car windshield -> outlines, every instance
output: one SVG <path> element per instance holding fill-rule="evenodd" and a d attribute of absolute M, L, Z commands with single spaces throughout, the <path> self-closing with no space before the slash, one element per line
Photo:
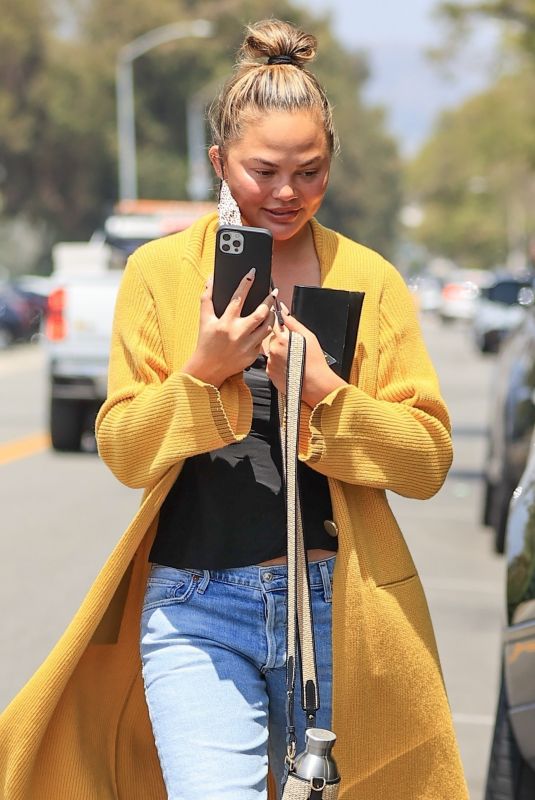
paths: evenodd
<path fill-rule="evenodd" d="M 507 281 L 502 281 L 486 289 L 484 293 L 490 301 L 507 305 L 513 305 L 517 303 L 520 289 L 524 287 L 528 287 L 530 283 L 523 283 L 512 280 Z"/>
<path fill-rule="evenodd" d="M 152 240 L 153 237 L 149 238 L 123 238 L 106 235 L 104 242 L 122 252 L 127 256 L 131 255 L 138 247 Z"/>

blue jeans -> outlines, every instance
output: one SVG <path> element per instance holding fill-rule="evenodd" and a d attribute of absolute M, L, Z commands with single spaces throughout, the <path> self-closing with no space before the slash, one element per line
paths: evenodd
<path fill-rule="evenodd" d="M 268 763 L 279 785 L 283 777 L 286 748 L 286 614 L 287 566 L 248 567 L 217 571 L 189 570 L 152 565 L 144 600 L 141 623 L 141 652 L 146 696 L 155 739 L 169 800 L 266 800 Z M 331 728 L 332 659 L 331 652 L 331 619 L 332 579 L 335 557 L 309 565 L 321 706 L 316 719 L 317 726 Z M 295 711 L 299 753 L 304 745 L 305 718 L 300 705 L 300 680 L 297 685 Z"/>

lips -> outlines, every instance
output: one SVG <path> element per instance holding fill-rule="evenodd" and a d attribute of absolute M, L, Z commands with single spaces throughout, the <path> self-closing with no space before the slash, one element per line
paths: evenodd
<path fill-rule="evenodd" d="M 286 217 L 292 217 L 296 215 L 300 210 L 299 208 L 293 209 L 272 209 L 266 208 L 265 211 L 272 215 L 276 217 L 280 217 L 282 219 Z"/>

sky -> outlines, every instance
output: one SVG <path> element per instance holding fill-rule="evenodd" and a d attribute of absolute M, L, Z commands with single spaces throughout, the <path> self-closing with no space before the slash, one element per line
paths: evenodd
<path fill-rule="evenodd" d="M 433 16 L 437 0 L 327 0 L 296 0 L 313 12 L 327 12 L 331 15 L 334 29 L 341 41 L 350 48 L 366 50 L 372 74 L 366 92 L 368 99 L 387 108 L 389 127 L 399 140 L 403 153 L 413 155 L 430 135 L 438 115 L 444 108 L 455 106 L 468 96 L 482 90 L 488 83 L 492 74 L 489 62 L 498 29 L 491 23 L 479 22 L 474 36 L 453 69 L 453 76 L 447 77 L 426 57 L 426 50 L 444 40 L 441 25 Z"/>

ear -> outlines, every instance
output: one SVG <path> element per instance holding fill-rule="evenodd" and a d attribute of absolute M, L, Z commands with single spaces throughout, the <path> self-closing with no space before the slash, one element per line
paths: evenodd
<path fill-rule="evenodd" d="M 208 149 L 208 154 L 214 170 L 217 176 L 220 180 L 224 180 L 223 167 L 223 162 L 219 146 L 217 145 L 213 145 Z"/>

